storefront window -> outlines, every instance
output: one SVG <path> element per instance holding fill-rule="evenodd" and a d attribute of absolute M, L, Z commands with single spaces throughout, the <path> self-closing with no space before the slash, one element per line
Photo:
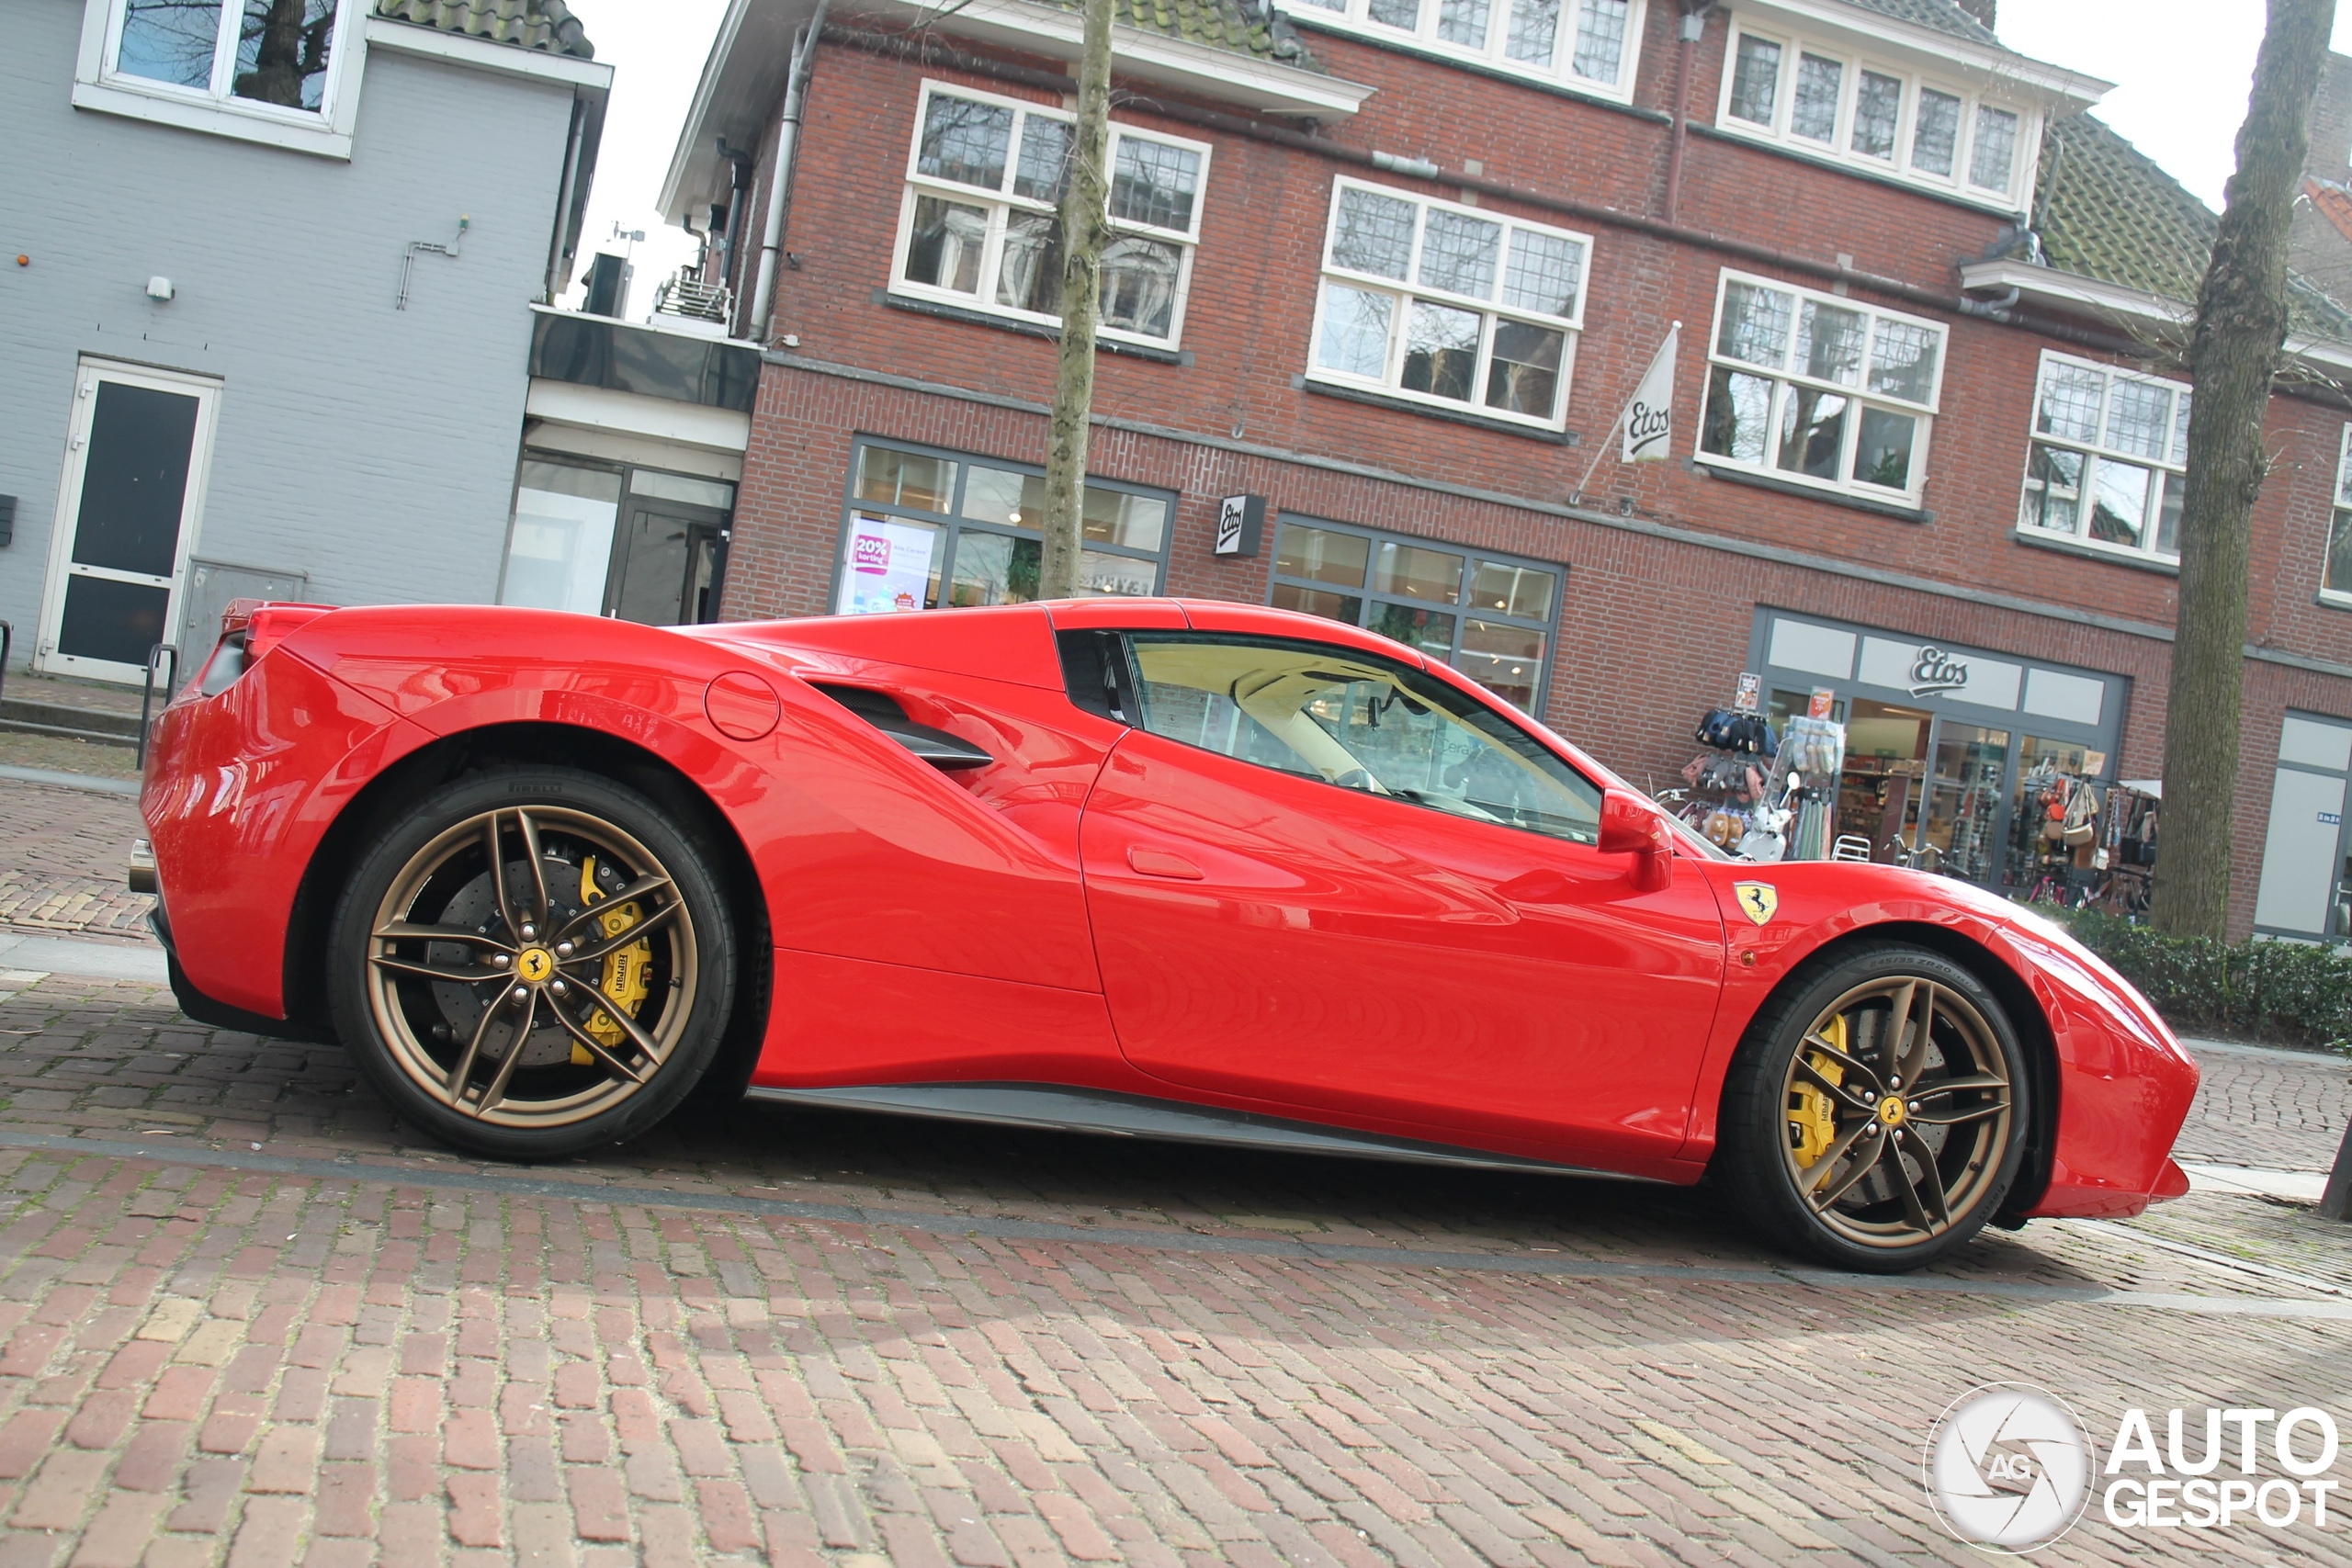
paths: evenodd
<path fill-rule="evenodd" d="M 1016 464 L 863 441 L 855 451 L 835 609 L 854 614 L 1027 603 L 1037 596 L 1043 542 L 1035 524 L 1044 503 L 1043 472 Z M 1085 490 L 1081 517 L 1080 593 L 1087 595 L 1144 596 L 1159 592 L 1174 500 L 1170 492 L 1090 479 Z"/>
<path fill-rule="evenodd" d="M 2062 815 L 2069 792 L 2076 783 L 2101 779 L 2107 771 L 2107 753 L 2087 744 L 2028 735 L 2019 749 L 2005 881 L 2016 896 L 2031 896 L 2047 878 L 2064 883 L 2062 862 L 2073 858 L 2047 828 L 2054 807 Z"/>
<path fill-rule="evenodd" d="M 1935 869 L 1969 880 L 1981 881 L 1991 875 L 2000 861 L 1996 836 L 2010 737 L 2006 731 L 1945 721 L 1938 728 L 1932 772 L 1928 780 L 1923 821 L 1916 842 L 1931 845 L 1938 853 L 1929 859 Z"/>
<path fill-rule="evenodd" d="M 1934 717 L 1929 712 L 1859 698 L 1851 704 L 1844 769 L 1841 774 L 1836 817 L 1838 832 L 1868 838 L 1874 860 L 1889 861 L 1911 840 L 1918 816 L 1928 737 Z"/>
<path fill-rule="evenodd" d="M 1536 711 L 1559 597 L 1558 569 L 1434 544 L 1325 524 L 1284 521 L 1278 529 L 1270 604 L 1369 628 L 1453 667 L 1530 714 Z"/>
<path fill-rule="evenodd" d="M 595 615 L 601 613 L 622 488 L 621 472 L 527 458 L 520 466 L 514 510 L 499 599 L 500 604 Z"/>

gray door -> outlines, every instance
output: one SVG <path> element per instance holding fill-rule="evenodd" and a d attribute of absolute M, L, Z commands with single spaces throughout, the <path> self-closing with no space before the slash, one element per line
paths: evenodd
<path fill-rule="evenodd" d="M 2345 877 L 2344 824 L 2348 773 L 2352 773 L 2352 726 L 2290 714 L 2283 722 L 2255 918 L 2256 929 L 2276 935 L 2312 940 L 2344 940 L 2347 935 L 2343 910 Z"/>

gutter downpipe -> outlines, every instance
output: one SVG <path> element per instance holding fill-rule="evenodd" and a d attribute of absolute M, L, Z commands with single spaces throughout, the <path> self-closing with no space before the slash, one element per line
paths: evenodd
<path fill-rule="evenodd" d="M 1669 225 L 1678 222 L 1679 191 L 1688 134 L 1687 105 L 1695 49 L 1703 33 L 1706 18 L 1712 4 L 1686 7 L 1679 23 L 1679 50 L 1672 130 L 1662 219 Z"/>
<path fill-rule="evenodd" d="M 747 321 L 755 342 L 767 344 L 773 330 L 778 261 L 807 88 L 830 0 L 819 0 L 797 48 L 785 96 L 754 287 Z"/>
<path fill-rule="evenodd" d="M 582 146 L 584 137 L 585 107 L 575 95 L 562 175 L 560 179 L 554 230 L 545 283 L 544 298 L 547 304 L 554 305 L 560 288 L 560 276 L 563 273 L 571 216 L 570 210 L 575 189 Z"/>

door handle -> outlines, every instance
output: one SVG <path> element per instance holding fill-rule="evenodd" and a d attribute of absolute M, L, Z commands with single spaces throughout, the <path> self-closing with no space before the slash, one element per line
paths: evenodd
<path fill-rule="evenodd" d="M 1127 860 L 1132 869 L 1139 874 L 1182 880 L 1202 880 L 1204 874 L 1200 868 L 1182 857 L 1167 852 L 1135 845 L 1127 850 Z"/>

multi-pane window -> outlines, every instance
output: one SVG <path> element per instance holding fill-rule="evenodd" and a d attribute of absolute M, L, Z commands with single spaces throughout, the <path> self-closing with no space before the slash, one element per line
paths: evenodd
<path fill-rule="evenodd" d="M 1059 322 L 1064 244 L 1058 213 L 1070 151 L 1070 118 L 1056 109 L 926 83 L 908 175 L 893 290 L 1042 323 Z M 1108 334 L 1167 347 L 1181 336 L 1185 292 L 1199 232 L 1209 152 L 1207 145 L 1114 124 L 1111 133 L 1108 207 L 1112 234 L 1100 259 L 1101 327 Z"/>
<path fill-rule="evenodd" d="M 845 614 L 1025 603 L 1037 597 L 1042 546 L 1038 524 L 1044 503 L 1043 471 L 1026 465 L 861 439 L 854 455 L 834 610 Z M 1080 593 L 1088 595 L 1150 595 L 1159 591 L 1170 539 L 1174 496 L 1169 491 L 1089 479 L 1081 509 Z"/>
<path fill-rule="evenodd" d="M 337 42 L 337 0 L 116 0 L 106 45 L 107 72 L 109 79 L 179 90 L 194 96 L 243 107 L 265 106 L 313 115 L 324 111 Z"/>
<path fill-rule="evenodd" d="M 2047 352 L 2041 360 L 2020 513 L 2020 528 L 2062 535 L 2133 555 L 2177 560 L 2190 403 L 2189 386 Z"/>
<path fill-rule="evenodd" d="M 1718 121 L 1724 129 L 1950 190 L 1980 204 L 2007 208 L 2018 202 L 2020 182 L 2030 175 L 2028 138 L 2040 129 L 2023 113 L 1898 69 L 1861 61 L 1833 48 L 1734 26 Z"/>
<path fill-rule="evenodd" d="M 1890 499 L 1916 498 L 1923 483 L 1928 431 L 1936 410 L 1947 329 L 1936 322 L 1877 309 L 1855 300 L 1792 288 L 1764 278 L 1726 271 L 1722 277 L 1699 448 L 1701 461 L 1749 468 L 1811 484 Z"/>
<path fill-rule="evenodd" d="M 1292 15 L 1376 39 L 1410 42 L 1440 54 L 1469 59 L 1512 73 L 1535 76 L 1619 99 L 1631 96 L 1645 0 L 1300 0 L 1312 10 L 1294 10 Z"/>
<path fill-rule="evenodd" d="M 1283 521 L 1278 531 L 1270 604 L 1366 627 L 1447 663 L 1527 712 L 1535 714 L 1558 604 L 1559 574 L 1556 568 L 1404 536 L 1389 536 L 1317 522 Z"/>
<path fill-rule="evenodd" d="M 1309 372 L 1310 377 L 1555 429 L 1563 421 L 1582 307 L 1589 237 L 1343 178 L 1336 183 Z"/>
<path fill-rule="evenodd" d="M 2323 566 L 2322 594 L 2333 601 L 2352 604 L 2352 423 L 2344 427 L 2325 558 Z"/>

